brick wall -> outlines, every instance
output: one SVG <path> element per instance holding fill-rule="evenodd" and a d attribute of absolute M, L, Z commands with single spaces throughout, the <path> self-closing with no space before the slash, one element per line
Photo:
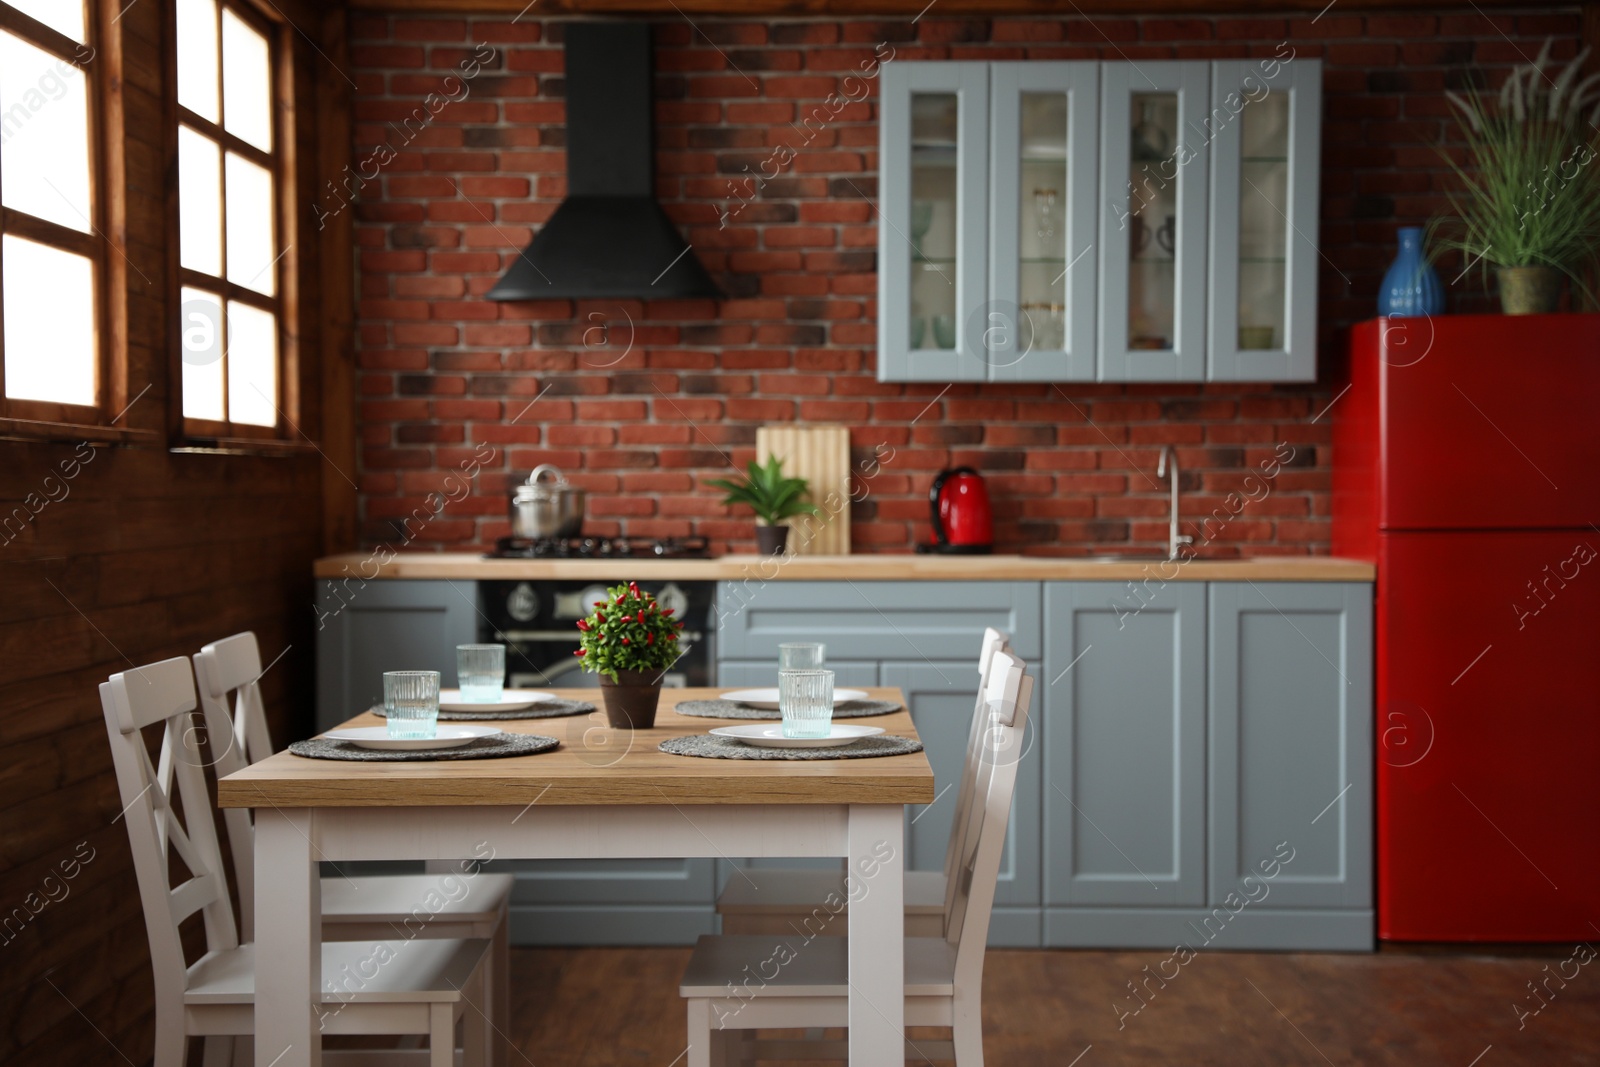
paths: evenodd
<path fill-rule="evenodd" d="M 1574 53 L 1580 20 L 1573 6 L 1485 16 L 1468 3 L 1459 13 L 1385 16 L 1326 12 L 1318 18 L 937 18 L 906 21 L 664 21 L 656 28 L 658 195 L 729 295 L 726 301 L 495 304 L 481 297 L 565 193 L 561 21 L 363 15 L 352 19 L 360 177 L 329 183 L 318 210 L 358 212 L 363 534 L 367 541 L 441 548 L 479 546 L 506 532 L 504 493 L 512 474 L 551 461 L 589 490 L 590 534 L 709 535 L 721 549 L 751 548 L 754 527 L 703 483 L 752 457 L 756 426 L 768 421 L 844 422 L 862 456 L 886 456 L 853 512 L 856 550 L 903 551 L 926 536 L 926 487 L 940 468 L 969 463 L 987 474 L 1003 549 L 1064 554 L 1165 543 L 1165 495 L 1152 474 L 1160 444 L 1178 446 L 1190 515 L 1233 510 L 1227 496 L 1269 457 L 1293 457 L 1209 542 L 1206 555 L 1327 552 L 1329 537 L 1329 419 L 1311 420 L 1334 399 L 1343 327 L 1370 314 L 1398 225 L 1420 223 L 1439 207 L 1444 170 L 1433 145 L 1455 137 L 1443 93 L 1480 65 L 1492 79 L 1554 35 L 1560 57 Z M 1282 42 L 1325 61 L 1320 290 L 1321 382 L 1315 386 L 892 385 L 875 381 L 876 99 L 848 104 L 806 143 L 794 127 L 885 41 L 898 61 L 925 59 L 1154 59 L 1270 55 Z M 750 178 L 782 143 L 796 149 L 790 166 L 756 193 Z M 1482 304 L 1471 277 L 1451 289 L 1454 309 Z M 452 475 L 476 475 L 470 494 Z"/>

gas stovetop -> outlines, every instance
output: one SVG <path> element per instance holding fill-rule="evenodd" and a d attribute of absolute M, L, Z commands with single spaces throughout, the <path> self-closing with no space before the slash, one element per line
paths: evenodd
<path fill-rule="evenodd" d="M 571 559 L 710 558 L 709 541 L 703 537 L 667 538 L 620 537 L 616 538 L 556 538 L 534 539 L 504 537 L 497 540 L 494 550 L 486 554 L 490 558 Z"/>

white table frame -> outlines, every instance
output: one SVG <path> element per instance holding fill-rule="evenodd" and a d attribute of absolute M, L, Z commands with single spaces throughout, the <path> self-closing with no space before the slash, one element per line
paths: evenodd
<path fill-rule="evenodd" d="M 323 1059 L 313 992 L 321 988 L 319 860 L 480 860 L 490 848 L 495 859 L 691 858 L 843 856 L 853 877 L 848 921 L 850 1062 L 861 1067 L 904 1063 L 904 808 L 897 804 L 816 805 L 812 804 L 676 805 L 664 794 L 660 805 L 528 806 L 348 807 L 258 808 L 256 818 L 256 954 L 255 1063 L 261 1067 L 318 1067 Z"/>

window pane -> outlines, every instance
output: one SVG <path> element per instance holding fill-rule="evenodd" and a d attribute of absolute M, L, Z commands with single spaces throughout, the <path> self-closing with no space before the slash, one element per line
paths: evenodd
<path fill-rule="evenodd" d="M 198 114 L 214 122 L 220 121 L 218 94 L 218 71 L 217 6 L 215 0 L 176 0 L 178 90 L 179 102 Z"/>
<path fill-rule="evenodd" d="M 76 41 L 86 41 L 84 4 L 80 0 L 5 0 L 9 5 Z"/>
<path fill-rule="evenodd" d="M 181 293 L 181 322 L 183 413 L 185 417 L 220 421 L 226 417 L 223 387 L 223 356 L 225 341 L 220 298 L 212 294 L 185 287 Z"/>
<path fill-rule="evenodd" d="M 1068 94 L 1064 93 L 1024 92 L 1020 98 L 1019 176 L 1019 300 L 1024 317 L 1019 323 L 1018 349 L 1064 350 L 1067 273 L 1065 209 L 1071 198 L 1068 186 L 1067 146 L 1069 142 Z"/>
<path fill-rule="evenodd" d="M 277 420 L 276 355 L 276 319 L 272 314 L 235 301 L 230 301 L 228 307 L 228 350 L 227 354 L 229 407 L 231 422 L 263 426 L 274 426 Z"/>
<path fill-rule="evenodd" d="M 85 75 L 77 67 L 0 30 L 0 145 L 0 196 L 5 206 L 84 232 L 91 231 L 88 117 Z"/>
<path fill-rule="evenodd" d="M 220 149 L 216 143 L 187 127 L 179 126 L 180 197 L 180 261 L 182 266 L 216 276 L 222 275 Z"/>
<path fill-rule="evenodd" d="M 222 17 L 222 43 L 225 129 L 264 151 L 271 151 L 271 85 L 267 39 L 226 8 Z"/>
<path fill-rule="evenodd" d="M 272 295 L 275 290 L 275 265 L 280 250 L 273 247 L 273 182 L 269 171 L 233 153 L 226 153 L 227 241 L 228 280 L 266 295 Z"/>
<path fill-rule="evenodd" d="M 4 275 L 3 298 L 6 395 L 10 398 L 93 405 L 96 400 L 94 273 L 90 259 L 8 234 L 0 245 L 0 269 Z"/>

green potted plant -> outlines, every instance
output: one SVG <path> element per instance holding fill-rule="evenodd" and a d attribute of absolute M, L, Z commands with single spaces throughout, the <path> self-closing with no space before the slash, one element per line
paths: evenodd
<path fill-rule="evenodd" d="M 1454 217 L 1434 221 L 1435 247 L 1460 251 L 1468 265 L 1479 264 L 1485 279 L 1491 266 L 1498 278 L 1503 311 L 1509 315 L 1556 311 L 1565 278 L 1591 298 L 1582 275 L 1595 264 L 1600 245 L 1600 168 L 1591 165 L 1600 146 L 1595 124 L 1600 123 L 1600 75 L 1578 80 L 1588 49 L 1581 51 L 1560 73 L 1546 74 L 1550 45 L 1548 40 L 1534 62 L 1514 67 L 1495 98 L 1471 88 L 1465 96 L 1447 92 L 1466 142 L 1471 162 L 1465 168 L 1442 151 L 1461 185 L 1449 194 Z"/>
<path fill-rule="evenodd" d="M 758 520 L 757 535 L 760 552 L 768 556 L 783 553 L 789 529 L 782 521 L 795 516 L 820 514 L 817 506 L 804 499 L 810 488 L 807 479 L 785 477 L 782 472 L 782 460 L 772 455 L 764 466 L 752 461 L 748 464 L 746 477 L 740 481 L 725 479 L 710 480 L 709 484 L 728 491 L 723 504 L 745 504 L 755 512 Z"/>
<path fill-rule="evenodd" d="M 581 658 L 584 671 L 599 674 L 607 721 L 617 729 L 646 729 L 654 724 L 663 675 L 680 656 L 679 635 L 683 622 L 672 618 L 675 609 L 661 610 L 652 594 L 642 592 L 635 581 L 606 590 L 609 599 L 595 602 L 592 614 L 576 623 L 581 643 L 575 654 Z"/>

